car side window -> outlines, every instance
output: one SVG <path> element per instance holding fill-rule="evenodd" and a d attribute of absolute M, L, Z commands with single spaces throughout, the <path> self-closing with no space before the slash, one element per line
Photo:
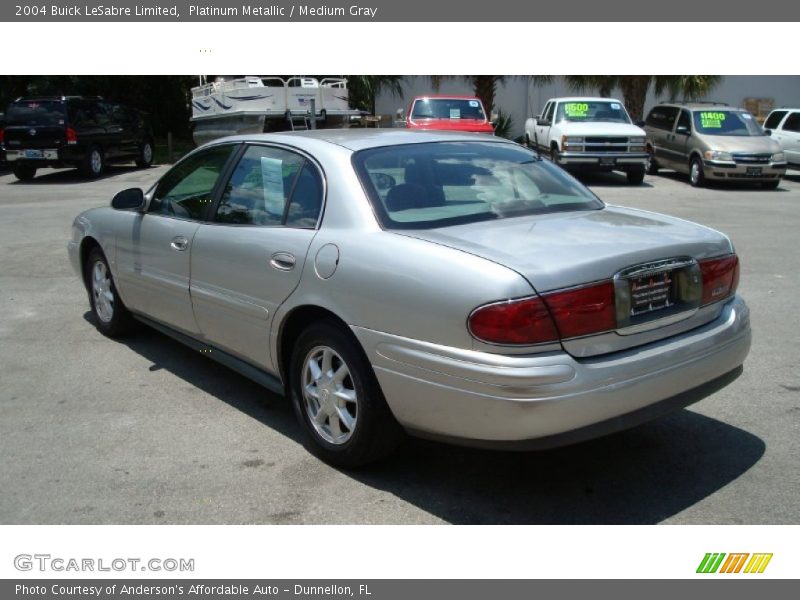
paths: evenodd
<path fill-rule="evenodd" d="M 782 128 L 785 131 L 800 132 L 800 112 L 793 112 L 786 120 Z"/>
<path fill-rule="evenodd" d="M 203 213 L 211 200 L 211 196 L 220 175 L 231 153 L 233 146 L 225 144 L 201 151 L 180 162 L 162 178 L 157 187 L 148 209 L 150 213 L 187 219 L 199 220 L 203 218 Z"/>
<path fill-rule="evenodd" d="M 766 129 L 776 129 L 788 111 L 773 111 L 768 117 L 764 123 L 763 127 Z"/>
<path fill-rule="evenodd" d="M 681 110 L 676 126 L 676 130 L 679 128 L 685 128 L 685 131 L 690 132 L 691 130 L 691 118 L 689 112 L 686 110 Z"/>
<path fill-rule="evenodd" d="M 300 193 L 305 195 L 309 189 L 307 177 L 301 176 L 301 172 L 306 173 L 305 165 L 306 159 L 298 154 L 278 148 L 262 146 L 250 146 L 241 157 L 226 186 L 216 211 L 215 221 L 222 223 L 267 226 L 277 226 L 288 224 L 287 217 L 294 206 L 296 216 L 303 212 L 300 208 L 301 204 L 293 201 L 296 194 Z M 307 217 L 298 215 L 297 219 Z"/>
<path fill-rule="evenodd" d="M 552 123 L 553 118 L 555 110 L 556 104 L 555 102 L 552 102 L 548 110 L 545 118 L 551 122 Z"/>
<path fill-rule="evenodd" d="M 546 115 L 549 110 L 551 104 L 549 101 L 544 107 L 539 116 L 539 118 L 544 119 L 546 118 Z"/>

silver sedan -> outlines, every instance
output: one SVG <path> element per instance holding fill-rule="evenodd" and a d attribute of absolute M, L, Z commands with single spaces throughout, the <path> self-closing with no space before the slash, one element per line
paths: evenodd
<path fill-rule="evenodd" d="M 98 329 L 108 336 L 122 335 L 138 320 L 290 398 L 312 452 L 334 464 L 353 468 L 382 457 L 395 448 L 404 433 L 487 447 L 538 448 L 576 442 L 641 423 L 698 400 L 735 379 L 750 348 L 749 308 L 736 293 L 740 266 L 731 241 L 721 233 L 699 225 L 650 212 L 606 205 L 567 173 L 519 145 L 489 136 L 394 130 L 327 130 L 226 138 L 194 150 L 148 190 L 124 189 L 106 207 L 89 210 L 76 217 L 68 247 L 72 264 L 86 286 Z"/>

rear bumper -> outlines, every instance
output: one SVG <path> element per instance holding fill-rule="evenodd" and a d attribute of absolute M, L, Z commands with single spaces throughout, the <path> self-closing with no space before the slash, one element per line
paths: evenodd
<path fill-rule="evenodd" d="M 26 156 L 26 149 L 22 149 L 6 150 L 5 154 L 7 162 L 12 165 L 27 166 L 40 168 L 66 166 L 74 165 L 80 162 L 81 158 L 80 151 L 74 148 L 53 148 L 38 148 L 36 151 L 41 153 L 41 157 L 33 158 Z"/>
<path fill-rule="evenodd" d="M 564 152 L 559 154 L 558 159 L 558 164 L 565 167 L 587 170 L 614 170 L 645 169 L 648 158 L 648 153 L 600 153 L 578 152 Z"/>
<path fill-rule="evenodd" d="M 573 442 L 631 426 L 696 401 L 718 389 L 713 382 L 741 367 L 750 347 L 749 311 L 743 300 L 736 296 L 726 304 L 717 320 L 683 334 L 626 351 L 580 361 L 563 352 L 522 356 L 499 355 L 444 347 L 354 327 L 354 331 L 366 350 L 389 405 L 401 425 L 421 436 L 445 438 L 470 445 L 543 447 Z"/>
<path fill-rule="evenodd" d="M 718 161 L 704 160 L 704 174 L 707 179 L 738 181 L 752 180 L 755 181 L 772 181 L 782 178 L 785 174 L 787 167 L 787 162 L 777 163 L 766 163 L 762 165 L 754 165 L 738 164 L 734 162 L 726 161 Z M 758 169 L 760 173 L 754 173 L 753 169 Z"/>

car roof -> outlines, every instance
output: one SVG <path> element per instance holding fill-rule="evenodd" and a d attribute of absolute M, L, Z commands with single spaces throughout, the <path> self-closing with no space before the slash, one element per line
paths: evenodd
<path fill-rule="evenodd" d="M 786 107 L 776 107 L 771 110 L 770 113 L 780 111 L 800 111 L 800 108 Z"/>
<path fill-rule="evenodd" d="M 718 102 L 713 103 L 709 102 L 664 102 L 657 105 L 658 106 L 669 106 L 681 108 L 685 108 L 691 110 L 717 110 L 740 111 L 745 111 L 745 109 L 740 107 Z"/>
<path fill-rule="evenodd" d="M 622 104 L 620 100 L 610 97 L 603 97 L 581 96 L 568 96 L 566 97 L 557 97 L 549 99 L 548 101 L 566 102 L 589 101 L 607 101 L 616 102 Z"/>
<path fill-rule="evenodd" d="M 471 133 L 464 133 L 430 130 L 413 130 L 401 128 L 388 129 L 349 128 L 351 129 L 322 129 L 275 133 L 241 135 L 228 137 L 217 141 L 271 142 L 297 146 L 310 149 L 321 144 L 329 144 L 339 146 L 355 152 L 364 149 L 396 145 L 432 142 L 448 142 L 481 141 L 486 142 L 513 143 L 512 141 L 487 134 Z"/>
<path fill-rule="evenodd" d="M 418 95 L 413 98 L 414 100 L 425 99 L 457 99 L 480 100 L 477 96 L 472 95 L 450 94 L 425 94 L 421 95 Z"/>

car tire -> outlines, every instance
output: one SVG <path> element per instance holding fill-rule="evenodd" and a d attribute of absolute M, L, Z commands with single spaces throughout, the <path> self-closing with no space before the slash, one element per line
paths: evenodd
<path fill-rule="evenodd" d="M 117 337 L 129 332 L 133 328 L 134 320 L 122 301 L 116 289 L 108 263 L 101 249 L 97 247 L 89 252 L 84 266 L 85 282 L 90 299 L 90 303 L 96 327 L 103 334 L 109 337 Z"/>
<path fill-rule="evenodd" d="M 639 185 L 643 183 L 645 175 L 645 168 L 630 170 L 626 172 L 627 182 L 632 185 Z"/>
<path fill-rule="evenodd" d="M 135 164 L 140 168 L 148 168 L 152 166 L 153 162 L 154 148 L 151 140 L 145 140 L 140 147 L 138 156 L 135 161 Z"/>
<path fill-rule="evenodd" d="M 551 146 L 550 158 L 553 163 L 557 165 L 559 164 L 559 150 L 557 146 Z"/>
<path fill-rule="evenodd" d="M 648 153 L 649 156 L 646 168 L 647 174 L 652 175 L 658 175 L 659 170 L 659 166 L 652 150 L 649 150 Z"/>
<path fill-rule="evenodd" d="M 105 162 L 102 150 L 97 146 L 93 146 L 89 150 L 84 158 L 81 168 L 81 172 L 87 177 L 94 179 L 99 178 L 103 173 L 105 169 Z"/>
<path fill-rule="evenodd" d="M 702 162 L 699 157 L 696 156 L 691 159 L 690 164 L 689 182 L 694 187 L 700 187 L 704 186 L 706 181 L 705 179 Z"/>
<path fill-rule="evenodd" d="M 16 178 L 21 181 L 28 181 L 33 180 L 35 176 L 37 171 L 37 167 L 27 166 L 14 166 L 12 170 Z"/>
<path fill-rule="evenodd" d="M 774 190 L 778 188 L 781 182 L 780 180 L 773 180 L 775 181 L 770 181 L 764 182 L 761 184 L 764 189 Z"/>
<path fill-rule="evenodd" d="M 300 334 L 292 352 L 289 370 L 290 390 L 294 411 L 306 434 L 306 444 L 310 452 L 331 465 L 346 468 L 356 468 L 382 459 L 394 450 L 403 437 L 403 432 L 391 413 L 372 369 L 362 349 L 349 330 L 334 321 L 322 321 L 312 325 Z"/>

